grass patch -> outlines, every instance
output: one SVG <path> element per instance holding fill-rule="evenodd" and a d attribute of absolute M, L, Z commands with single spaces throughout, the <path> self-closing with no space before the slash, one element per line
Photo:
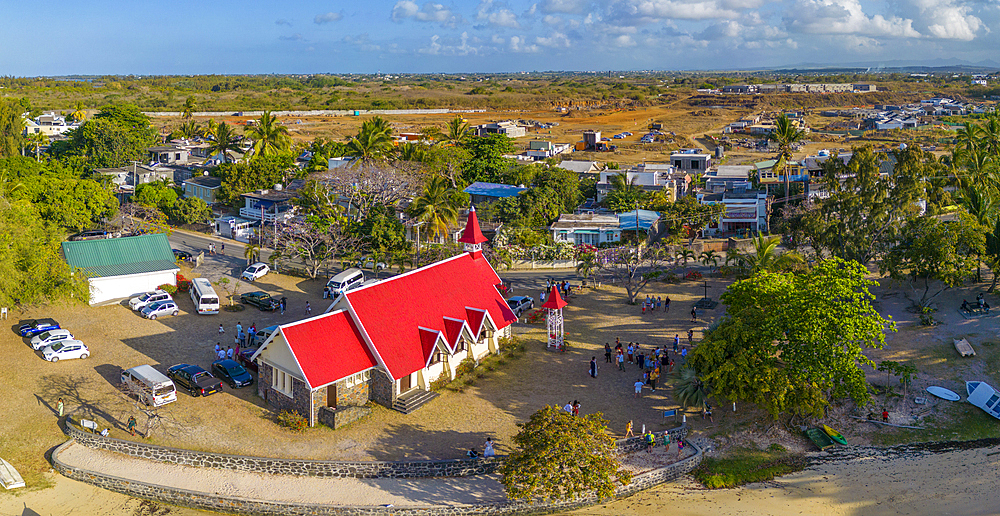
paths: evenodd
<path fill-rule="evenodd" d="M 919 442 L 952 441 L 961 441 L 1000 437 L 1000 423 L 994 418 L 981 409 L 967 403 L 951 403 L 941 415 L 929 416 L 923 420 L 926 428 L 922 430 L 904 429 L 896 429 L 874 435 L 872 439 L 873 443 L 886 446 Z"/>
<path fill-rule="evenodd" d="M 706 458 L 691 474 L 709 489 L 730 488 L 750 483 L 771 480 L 779 476 L 802 470 L 807 465 L 803 456 L 789 453 L 781 445 L 773 444 L 765 450 L 750 448 L 738 448 L 731 450 L 724 458 Z"/>

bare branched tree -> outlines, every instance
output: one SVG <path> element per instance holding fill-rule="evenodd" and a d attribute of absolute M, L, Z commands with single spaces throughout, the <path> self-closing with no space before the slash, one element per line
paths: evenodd
<path fill-rule="evenodd" d="M 363 219 L 374 206 L 394 206 L 402 200 L 413 198 L 420 190 L 422 183 L 415 164 L 400 162 L 377 162 L 358 162 L 352 165 L 332 169 L 314 176 L 319 181 L 326 184 L 349 203 L 350 213 L 357 220 Z"/>
<path fill-rule="evenodd" d="M 602 276 L 609 278 L 612 282 L 625 288 L 628 298 L 628 303 L 633 304 L 643 288 L 651 281 L 660 277 L 668 272 L 671 268 L 668 249 L 658 245 L 650 245 L 642 244 L 638 246 L 627 246 L 597 251 L 596 266 Z"/>
<path fill-rule="evenodd" d="M 349 221 L 342 217 L 331 217 L 327 218 L 309 217 L 308 220 L 295 219 L 278 227 L 276 234 L 273 233 L 267 238 L 275 242 L 275 248 L 280 257 L 292 258 L 297 257 L 305 263 L 307 275 L 315 279 L 319 271 L 331 260 L 361 251 L 361 240 L 348 230 Z"/>

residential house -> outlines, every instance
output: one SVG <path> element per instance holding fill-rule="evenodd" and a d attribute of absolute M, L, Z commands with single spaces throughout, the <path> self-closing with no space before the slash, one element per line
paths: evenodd
<path fill-rule="evenodd" d="M 291 200 L 296 196 L 296 191 L 304 185 L 303 179 L 293 180 L 286 189 L 280 184 L 276 184 L 273 189 L 265 189 L 254 192 L 246 193 L 241 195 L 245 202 L 245 206 L 240 209 L 239 216 L 245 219 L 270 223 L 287 220 L 293 216 L 295 207 Z"/>
<path fill-rule="evenodd" d="M 243 218 L 230 215 L 222 215 L 215 220 L 215 234 L 222 237 L 229 238 L 242 242 L 247 243 L 261 235 L 255 231 L 261 224 L 261 220 L 250 220 Z"/>
<path fill-rule="evenodd" d="M 671 153 L 669 162 L 677 169 L 684 172 L 693 173 L 703 173 L 711 167 L 712 163 L 712 158 L 711 154 L 703 153 L 696 149 L 685 149 Z"/>
<path fill-rule="evenodd" d="M 704 230 L 705 236 L 715 235 L 754 234 L 767 231 L 770 199 L 765 190 L 748 190 L 738 189 L 715 193 L 707 193 L 699 194 L 698 199 L 702 204 L 715 204 L 720 203 L 725 206 L 725 210 L 721 216 Z"/>
<path fill-rule="evenodd" d="M 579 214 L 561 214 L 558 220 L 549 227 L 554 242 L 569 242 L 576 245 L 587 244 L 594 245 L 617 242 L 621 241 L 621 231 L 619 219 L 617 215 L 583 213 Z"/>
<path fill-rule="evenodd" d="M 618 175 L 624 176 L 625 181 L 639 186 L 644 190 L 650 192 L 664 191 L 674 199 L 678 191 L 678 185 L 682 184 L 686 185 L 689 180 L 680 175 L 669 165 L 661 164 L 645 163 L 627 170 L 616 170 L 606 169 L 601 171 L 598 183 L 596 184 L 598 201 L 602 201 L 612 189 L 612 178 Z"/>
<path fill-rule="evenodd" d="M 527 128 L 518 125 L 512 121 L 502 121 L 500 122 L 483 124 L 475 126 L 474 130 L 476 136 L 487 136 L 493 134 L 503 134 L 511 138 L 515 138 L 522 137 L 527 135 Z"/>
<path fill-rule="evenodd" d="M 503 184 L 480 182 L 474 182 L 463 190 L 466 193 L 470 194 L 473 205 L 479 205 L 488 204 L 500 199 L 510 197 L 514 197 L 528 190 L 526 187 Z"/>
<path fill-rule="evenodd" d="M 524 155 L 535 161 L 543 160 L 567 152 L 573 148 L 573 144 L 562 144 L 541 140 L 534 140 L 529 142 L 529 147 Z"/>
<path fill-rule="evenodd" d="M 754 163 L 754 166 L 760 187 L 764 189 L 771 195 L 780 188 L 784 189 L 787 174 L 787 180 L 789 184 L 796 183 L 801 184 L 803 193 L 807 193 L 809 188 L 810 176 L 805 164 L 797 161 L 788 161 L 783 168 L 775 169 L 778 160 L 772 159 Z"/>
<path fill-rule="evenodd" d="M 589 174 L 598 174 L 602 169 L 601 165 L 595 161 L 569 160 L 564 160 L 555 166 L 560 168 L 574 172 L 582 176 Z"/>
<path fill-rule="evenodd" d="M 870 92 L 877 92 L 877 85 L 873 84 L 854 84 L 853 87 L 854 91 L 859 93 Z"/>
<path fill-rule="evenodd" d="M 129 297 L 155 289 L 164 284 L 176 285 L 176 276 L 179 270 L 169 242 L 163 232 L 136 236 L 80 241 L 69 241 L 61 243 L 63 254 L 70 267 L 83 271 L 88 279 L 90 294 L 89 303 L 93 305 Z"/>
<path fill-rule="evenodd" d="M 720 193 L 726 190 L 741 189 L 745 189 L 750 187 L 750 175 L 754 168 L 752 165 L 722 165 L 703 176 L 706 182 L 706 190 L 715 193 Z"/>
<path fill-rule="evenodd" d="M 310 425 L 335 419 L 338 410 L 372 401 L 405 412 L 412 410 L 414 400 L 426 400 L 435 396 L 430 392 L 432 381 L 455 379 L 458 366 L 465 360 L 477 362 L 499 349 L 502 338 L 511 336 L 510 326 L 516 319 L 497 288 L 502 281 L 482 254 L 481 246 L 485 239 L 480 231 L 475 211 L 471 209 L 462 239 L 467 252 L 378 282 L 352 290 L 338 297 L 322 315 L 279 327 L 252 357 L 259 365 L 258 394 L 275 408 L 295 411 L 307 417 Z"/>
<path fill-rule="evenodd" d="M 186 180 L 182 183 L 184 196 L 198 198 L 210 205 L 217 202 L 217 195 L 222 183 L 222 178 L 211 176 L 207 172 L 200 176 L 196 176 Z"/>
<path fill-rule="evenodd" d="M 62 135 L 81 126 L 81 122 L 67 122 L 65 118 L 52 112 L 41 114 L 36 119 L 31 119 L 26 116 L 24 118 L 25 128 L 23 134 L 27 136 L 34 134 L 43 134 L 51 138 L 57 136 Z"/>
<path fill-rule="evenodd" d="M 189 149 L 174 145 L 165 145 L 163 146 L 156 146 L 148 148 L 149 157 L 151 165 L 188 165 L 190 153 Z"/>
<path fill-rule="evenodd" d="M 178 171 L 169 167 L 142 165 L 127 166 L 112 168 L 96 168 L 93 172 L 96 177 L 110 177 L 111 182 L 116 185 L 123 188 L 133 188 L 141 184 L 162 181 L 166 181 L 169 183 L 174 183 L 178 175 Z"/>

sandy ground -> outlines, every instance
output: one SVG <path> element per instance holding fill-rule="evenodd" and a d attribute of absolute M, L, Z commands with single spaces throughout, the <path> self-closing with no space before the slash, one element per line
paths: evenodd
<path fill-rule="evenodd" d="M 942 515 L 951 514 L 974 515 L 1000 514 L 1000 501 L 995 472 L 1000 463 L 1000 455 L 988 455 L 996 452 L 996 447 L 957 452 L 893 457 L 872 449 L 859 448 L 856 457 L 842 461 L 821 463 L 774 481 L 723 490 L 707 490 L 693 481 L 685 480 L 656 487 L 629 498 L 601 506 L 575 511 L 576 515 L 629 516 L 642 514 L 703 515 L 726 516 L 767 514 L 776 516 L 810 514 L 837 515 Z"/>

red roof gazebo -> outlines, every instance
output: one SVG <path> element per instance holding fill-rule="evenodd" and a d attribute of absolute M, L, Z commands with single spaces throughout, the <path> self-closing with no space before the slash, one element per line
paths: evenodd
<path fill-rule="evenodd" d="M 557 350 L 562 350 L 564 346 L 564 321 L 562 309 L 567 305 L 567 302 L 561 298 L 557 286 L 553 284 L 547 300 L 541 307 L 547 310 L 547 323 L 548 337 L 547 348 L 554 348 Z"/>

